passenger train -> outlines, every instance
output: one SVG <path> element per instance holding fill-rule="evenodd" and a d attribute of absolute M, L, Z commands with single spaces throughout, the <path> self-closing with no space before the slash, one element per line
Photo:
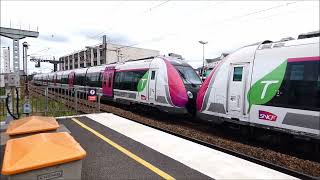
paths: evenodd
<path fill-rule="evenodd" d="M 76 87 L 80 88 L 87 87 L 94 87 L 101 90 L 103 94 L 102 98 L 108 100 L 129 104 L 137 103 L 155 107 L 166 112 L 179 113 L 196 113 L 195 102 L 197 92 L 202 82 L 191 66 L 181 59 L 174 57 L 165 57 L 159 56 L 129 61 L 121 63 L 111 64 L 86 68 L 35 75 L 34 82 L 39 85 L 49 85 L 57 87 L 66 86 L 70 88 Z"/>
<path fill-rule="evenodd" d="M 320 140 L 320 67 L 319 32 L 316 37 L 312 36 L 278 42 L 266 41 L 243 47 L 226 56 L 217 64 L 203 83 L 190 65 L 180 59 L 172 57 L 152 57 L 139 60 L 80 69 L 38 75 L 34 76 L 35 84 L 76 87 L 92 87 L 101 88 L 104 98 L 123 103 L 139 103 L 158 108 L 165 111 L 179 113 L 191 113 L 203 119 L 217 123 L 229 123 L 239 125 L 243 127 L 255 127 L 284 132 L 291 134 Z"/>
<path fill-rule="evenodd" d="M 311 37 L 302 39 L 274 42 L 266 41 L 241 48 L 224 58 L 212 71 L 199 90 L 196 102 L 197 111 L 197 115 L 203 119 L 219 123 L 225 122 L 276 130 L 284 131 L 296 135 L 305 135 L 313 138 L 320 139 L 320 68 L 319 37 Z"/>

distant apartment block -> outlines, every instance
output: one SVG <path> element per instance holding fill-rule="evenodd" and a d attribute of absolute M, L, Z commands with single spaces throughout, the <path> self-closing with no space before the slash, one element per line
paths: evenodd
<path fill-rule="evenodd" d="M 80 68 L 87 67 L 96 66 L 104 64 L 108 64 L 118 62 L 124 62 L 131 59 L 136 59 L 159 55 L 160 52 L 157 50 L 146 49 L 133 47 L 124 46 L 115 44 L 107 43 L 105 48 L 102 44 L 96 46 L 90 47 L 85 47 L 87 48 L 59 58 L 60 61 L 64 61 L 62 62 L 59 67 L 60 70 L 67 70 Z"/>

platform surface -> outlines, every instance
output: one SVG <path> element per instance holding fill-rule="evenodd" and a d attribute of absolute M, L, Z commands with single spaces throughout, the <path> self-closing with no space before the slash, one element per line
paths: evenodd
<path fill-rule="evenodd" d="M 109 113 L 101 113 L 99 114 L 91 114 L 79 117 L 58 119 L 59 124 L 63 124 L 71 133 L 71 134 L 87 153 L 87 157 L 83 159 L 82 179 L 167 179 L 296 179 L 296 178 L 256 164 L 236 157 L 166 133 Z"/>

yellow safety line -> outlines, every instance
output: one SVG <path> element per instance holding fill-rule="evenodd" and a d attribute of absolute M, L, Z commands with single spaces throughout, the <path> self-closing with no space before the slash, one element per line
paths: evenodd
<path fill-rule="evenodd" d="M 109 144 L 120 151 L 136 161 L 146 167 L 160 176 L 165 179 L 167 179 L 174 180 L 175 178 L 164 172 L 158 168 L 149 163 L 138 156 L 132 153 L 128 150 L 122 147 L 116 143 L 89 127 L 78 120 L 74 118 L 71 118 L 72 120 L 85 129 L 86 129 Z"/>

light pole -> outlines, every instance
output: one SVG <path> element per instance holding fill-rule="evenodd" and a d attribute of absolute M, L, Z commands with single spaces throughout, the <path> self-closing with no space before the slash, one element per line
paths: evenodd
<path fill-rule="evenodd" d="M 202 76 L 202 80 L 204 77 L 203 78 L 204 75 L 204 59 L 205 61 L 204 56 L 204 45 L 208 43 L 208 42 L 203 41 L 199 41 L 199 43 L 203 45 L 203 60 L 202 73 L 201 72 Z"/>

